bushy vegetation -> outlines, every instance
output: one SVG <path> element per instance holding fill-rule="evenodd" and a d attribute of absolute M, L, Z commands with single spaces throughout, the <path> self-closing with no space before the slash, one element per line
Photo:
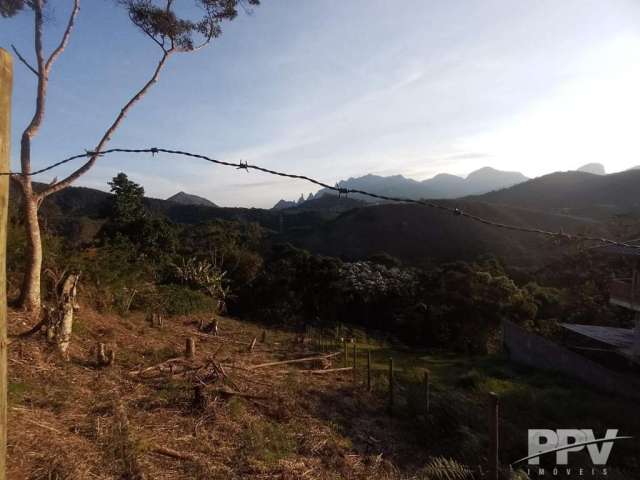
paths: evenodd
<path fill-rule="evenodd" d="M 443 346 L 470 354 L 495 350 L 501 321 L 505 318 L 549 336 L 558 333 L 557 320 L 614 323 L 619 316 L 607 303 L 606 280 L 614 269 L 623 267 L 588 253 L 574 253 L 551 267 L 537 272 L 510 271 L 494 257 L 484 257 L 472 262 L 432 263 L 422 268 L 410 267 L 384 252 L 349 261 L 315 254 L 275 240 L 279 235 L 253 222 L 216 219 L 195 224 L 173 222 L 144 198 L 144 189 L 121 172 L 109 183 L 113 195 L 96 201 L 90 218 L 76 205 L 73 216 L 64 216 L 54 204 L 43 207 L 46 280 L 58 278 L 65 270 L 82 271 L 82 296 L 99 311 L 115 311 L 123 315 L 133 309 L 186 315 L 196 311 L 219 312 L 227 310 L 234 315 L 291 327 L 311 324 L 328 330 L 344 323 L 386 332 L 402 341 L 421 346 Z M 9 234 L 9 272 L 14 292 L 20 279 L 19 270 L 25 254 L 25 241 L 18 210 L 13 209 Z"/>
<path fill-rule="evenodd" d="M 216 312 L 224 310 L 231 291 L 250 281 L 260 266 L 260 256 L 252 250 L 258 247 L 261 236 L 260 227 L 227 221 L 218 221 L 192 226 L 180 225 L 150 211 L 144 204 L 144 188 L 129 179 L 126 174 L 120 173 L 109 183 L 113 194 L 100 209 L 99 218 L 75 217 L 75 231 L 82 231 L 87 224 L 100 223 L 93 236 L 85 238 L 67 234 L 68 219 L 63 219 L 55 209 L 42 209 L 47 216 L 43 218 L 46 229 L 44 233 L 45 259 L 44 268 L 45 284 L 71 270 L 82 272 L 81 293 L 84 300 L 99 311 L 114 311 L 120 314 L 126 314 L 133 309 L 171 314 L 187 314 L 198 311 Z M 23 230 L 20 226 L 20 212 L 14 203 L 9 230 L 9 254 L 8 269 L 11 291 L 15 292 L 19 284 L 26 246 Z"/>
<path fill-rule="evenodd" d="M 536 330 L 552 332 L 554 315 L 560 313 L 564 295 L 561 289 L 540 286 L 532 281 L 519 287 L 496 259 L 484 259 L 473 263 L 459 262 L 444 264 L 429 271 L 399 266 L 394 262 L 377 263 L 372 261 L 343 262 L 338 259 L 314 255 L 289 245 L 282 245 L 274 248 L 263 269 L 243 297 L 239 312 L 271 323 L 313 323 L 326 327 L 347 323 L 390 332 L 400 339 L 413 344 L 442 346 L 479 353 L 495 349 L 500 321 L 507 319 Z"/>

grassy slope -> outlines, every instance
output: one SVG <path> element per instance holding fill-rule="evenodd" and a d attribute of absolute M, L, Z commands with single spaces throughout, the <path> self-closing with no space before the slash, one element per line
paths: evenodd
<path fill-rule="evenodd" d="M 255 400 L 216 397 L 204 411 L 191 407 L 192 390 L 181 379 L 153 382 L 133 378 L 128 372 L 181 355 L 185 338 L 197 331 L 198 318 L 168 318 L 163 329 L 153 328 L 137 313 L 125 319 L 86 310 L 79 312 L 69 364 L 59 361 L 39 337 L 14 341 L 10 346 L 9 478 L 14 479 L 103 479 L 134 478 L 137 470 L 154 479 L 281 478 L 337 479 L 342 478 L 411 478 L 434 455 L 453 457 L 472 466 L 484 463 L 486 444 L 485 396 L 490 389 L 500 394 L 502 401 L 502 458 L 505 463 L 526 454 L 526 428 L 594 428 L 598 434 L 607 428 L 621 428 L 624 433 L 638 433 L 640 425 L 633 403 L 592 392 L 561 377 L 515 368 L 499 357 L 468 358 L 437 352 L 417 352 L 375 341 L 357 332 L 346 332 L 358 339 L 360 367 L 365 365 L 365 349 L 373 351 L 374 391 L 368 394 L 363 387 L 364 373 L 361 369 L 355 387 L 350 372 L 312 376 L 300 372 L 310 365 L 292 364 L 247 372 L 247 365 L 302 356 L 316 350 L 335 350 L 337 346 L 308 342 L 301 346 L 291 333 L 268 329 L 265 343 L 259 343 L 251 354 L 245 345 L 198 337 L 198 359 L 214 358 L 223 363 L 235 389 L 263 397 Z M 262 326 L 225 318 L 220 321 L 222 338 L 247 343 L 262 334 Z M 615 445 L 609 464 L 631 468 L 638 479 L 640 450 L 636 441 Z M 394 418 L 385 413 L 386 372 L 388 357 L 393 355 L 397 371 L 399 397 Z M 116 346 L 118 363 L 114 368 L 96 369 L 91 351 L 98 340 Z M 434 382 L 431 413 L 425 418 L 421 381 L 425 367 L 431 369 Z M 153 452 L 161 446 L 191 455 L 191 460 L 180 460 Z M 25 330 L 17 312 L 10 312 L 12 332 Z M 127 426 L 117 406 L 123 406 L 129 421 Z M 344 361 L 338 357 L 333 366 L 340 367 Z"/>
<path fill-rule="evenodd" d="M 185 338 L 197 331 L 197 318 L 166 319 L 164 329 L 151 328 L 142 316 L 135 314 L 125 319 L 82 310 L 78 316 L 69 363 L 60 362 L 39 337 L 13 341 L 10 348 L 9 479 L 106 479 L 135 478 L 135 470 L 141 470 L 151 479 L 309 478 L 396 478 L 394 463 L 409 471 L 426 459 L 426 451 L 419 454 L 405 434 L 404 422 L 392 422 L 381 414 L 384 405 L 374 397 L 353 389 L 350 377 L 342 375 L 313 378 L 297 373 L 303 366 L 292 365 L 269 368 L 250 373 L 241 369 L 250 364 L 305 355 L 311 347 L 295 344 L 294 335 L 269 329 L 266 344 L 259 343 L 251 354 L 245 345 L 198 337 L 198 358 L 205 359 L 214 356 L 224 364 L 235 388 L 266 398 L 257 400 L 215 397 L 204 412 L 191 407 L 192 390 L 178 379 L 153 383 L 132 378 L 129 371 L 181 355 Z M 222 318 L 221 333 L 224 339 L 248 342 L 263 332 L 257 325 Z M 115 346 L 117 353 L 115 368 L 95 368 L 91 349 L 99 340 Z M 178 460 L 152 452 L 159 446 L 190 454 L 194 461 Z M 356 417 L 365 422 L 357 435 L 352 435 L 345 422 Z M 27 329 L 16 312 L 10 313 L 13 333 Z M 128 416 L 128 428 L 117 411 L 120 402 Z"/>

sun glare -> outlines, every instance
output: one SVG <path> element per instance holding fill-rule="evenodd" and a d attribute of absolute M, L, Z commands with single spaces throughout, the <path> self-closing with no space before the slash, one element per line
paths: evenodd
<path fill-rule="evenodd" d="M 488 152 L 495 160 L 491 162 L 498 168 L 523 170 L 528 175 L 535 176 L 554 171 L 571 169 L 590 162 L 604 163 L 610 172 L 628 169 L 640 163 L 640 136 L 637 131 L 640 109 L 640 38 L 627 38 L 618 40 L 586 57 L 581 68 L 590 73 L 577 79 L 569 77 L 553 95 L 536 102 L 527 110 L 511 118 L 493 130 L 463 139 L 461 143 L 464 150 Z"/>

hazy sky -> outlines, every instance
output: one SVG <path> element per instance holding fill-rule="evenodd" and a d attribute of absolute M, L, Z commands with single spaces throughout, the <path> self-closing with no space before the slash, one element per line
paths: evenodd
<path fill-rule="evenodd" d="M 173 57 L 153 91 L 131 112 L 110 146 L 134 147 L 157 146 L 189 150 L 231 161 L 244 160 L 271 168 L 314 176 L 328 183 L 368 173 L 401 174 L 421 180 L 442 172 L 464 174 L 486 165 L 534 176 L 601 161 L 610 173 L 640 164 L 640 0 L 264 0 L 251 17 L 244 15 L 224 26 L 224 35 L 203 51 Z M 93 147 L 128 97 L 147 80 L 161 51 L 136 29 L 112 0 L 84 0 L 75 33 L 51 74 L 46 121 L 33 146 L 35 168 Z M 76 184 L 107 189 L 106 182 L 121 169 L 143 185 L 150 196 L 165 197 L 182 190 L 206 197 L 219 204 L 268 207 L 282 197 L 290 199 L 315 190 L 312 185 L 165 155 L 157 156 L 106 157 Z M 15 70 L 13 166 L 17 167 L 19 135 L 33 113 L 35 76 L 16 61 Z M 28 11 L 10 20 L 0 19 L 0 46 L 8 50 L 12 42 L 32 60 L 33 56 L 32 14 Z M 58 40 L 71 0 L 50 0 L 47 48 Z M 69 167 L 55 172 L 61 178 Z"/>

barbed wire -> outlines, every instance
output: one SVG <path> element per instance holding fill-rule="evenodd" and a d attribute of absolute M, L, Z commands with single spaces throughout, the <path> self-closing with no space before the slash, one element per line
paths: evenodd
<path fill-rule="evenodd" d="M 154 155 L 161 153 L 183 156 L 200 159 L 219 165 L 231 167 L 247 171 L 254 170 L 269 174 L 292 179 L 303 180 L 337 193 L 339 197 L 344 195 L 357 194 L 380 200 L 420 205 L 450 213 L 489 226 L 505 230 L 539 235 L 559 239 L 575 241 L 598 242 L 603 246 L 607 245 L 631 248 L 640 250 L 640 246 L 625 242 L 618 241 L 602 237 L 579 234 L 570 234 L 563 231 L 556 232 L 539 228 L 527 227 L 493 221 L 483 217 L 466 212 L 458 208 L 423 200 L 377 194 L 359 189 L 344 188 L 337 184 L 333 186 L 305 175 L 293 174 L 274 170 L 240 161 L 236 163 L 218 160 L 205 155 L 185 151 L 153 147 L 139 149 L 112 148 L 98 152 L 90 151 L 69 157 L 45 167 L 26 174 L 19 172 L 0 172 L 0 176 L 14 175 L 19 176 L 33 176 L 44 173 L 77 159 L 117 153 L 131 153 L 135 154 L 150 153 Z"/>

